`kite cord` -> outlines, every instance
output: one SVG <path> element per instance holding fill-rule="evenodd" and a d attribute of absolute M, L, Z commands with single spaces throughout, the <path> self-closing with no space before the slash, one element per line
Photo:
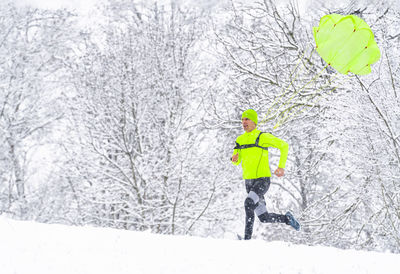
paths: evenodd
<path fill-rule="evenodd" d="M 281 109 L 288 105 L 288 103 L 292 101 L 296 96 L 298 94 L 306 87 L 317 79 L 329 65 L 326 65 L 321 71 L 308 82 L 304 85 L 292 95 L 293 96 L 280 107 L 279 108 L 276 112 L 280 112 Z"/>
<path fill-rule="evenodd" d="M 291 113 L 287 116 L 285 116 L 279 120 L 278 121 L 274 127 L 274 129 L 276 129 L 287 122 L 295 117 L 296 117 L 304 112 L 305 110 L 312 101 L 318 94 L 315 94 L 314 96 L 305 103 L 304 102 L 303 107 L 296 112 Z M 323 95 L 314 102 L 312 106 L 310 106 L 311 109 L 322 99 L 326 97 L 326 95 L 328 95 L 332 93 L 338 87 L 335 87 L 332 89 L 324 95 Z M 290 108 L 294 108 L 293 106 Z M 322 90 L 322 87 L 321 89 L 318 90 Z"/>
<path fill-rule="evenodd" d="M 306 52 L 304 49 L 304 51 L 296 66 L 293 71 L 290 75 L 290 79 L 292 79 L 290 83 L 281 93 L 281 95 L 276 98 L 275 99 L 271 106 L 268 109 L 266 115 L 265 113 L 263 120 L 258 124 L 263 124 L 273 118 L 273 116 L 269 118 L 271 110 L 277 105 L 286 94 L 288 90 L 293 84 L 293 83 L 297 78 L 299 71 L 295 72 L 304 58 Z M 316 49 L 314 49 L 311 54 L 311 57 L 315 50 Z M 293 76 L 295 73 L 296 72 L 294 79 Z"/>
<path fill-rule="evenodd" d="M 314 96 L 308 100 L 304 105 L 303 103 L 303 107 L 296 112 L 289 114 L 289 116 L 284 117 L 279 120 L 274 127 L 274 129 L 276 129 L 290 120 L 304 112 L 308 105 L 319 93 L 321 91 L 330 85 L 330 83 L 334 82 L 340 75 L 339 73 L 336 73 L 332 80 L 331 78 L 328 83 L 324 86 L 318 89 Z M 323 95 L 320 96 L 313 104 L 310 108 L 311 109 L 322 99 L 326 98 L 328 94 L 329 95 L 332 94 L 334 90 L 335 90 L 339 87 L 337 86 L 336 86 Z M 354 75 L 350 77 L 350 78 L 354 76 Z M 293 106 L 290 108 L 294 108 Z M 289 110 L 285 111 L 286 112 Z"/>

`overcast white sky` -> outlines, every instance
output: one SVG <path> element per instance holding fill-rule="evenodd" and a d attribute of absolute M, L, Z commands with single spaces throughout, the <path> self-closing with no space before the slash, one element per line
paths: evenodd
<path fill-rule="evenodd" d="M 99 3 L 105 0 L 0 0 L 1 1 L 7 1 L 16 3 L 18 5 L 29 5 L 35 7 L 39 7 L 48 9 L 67 8 L 71 8 L 75 9 L 79 12 L 85 14 L 89 11 L 98 3 Z M 213 8 L 219 5 L 224 2 L 226 3 L 230 1 L 227 0 L 174 0 L 178 2 L 180 1 L 185 2 L 191 5 L 200 5 L 204 7 Z M 305 3 L 308 3 L 308 0 L 298 0 L 299 5 L 301 9 L 303 8 Z M 164 2 L 167 0 L 156 0 L 159 2 Z M 249 1 L 249 2 L 254 0 L 243 0 L 243 2 Z M 282 1 L 277 1 L 278 3 Z"/>
<path fill-rule="evenodd" d="M 17 4 L 18 5 L 29 5 L 35 7 L 39 7 L 48 9 L 69 8 L 74 8 L 78 11 L 80 11 L 83 13 L 87 13 L 90 9 L 94 7 L 96 3 L 103 1 L 104 0 L 5 0 L 6 1 L 13 2 Z M 4 0 L 0 0 L 0 1 L 4 1 Z"/>
<path fill-rule="evenodd" d="M 20 5 L 28 5 L 45 8 L 51 9 L 55 9 L 64 7 L 69 8 L 73 8 L 81 10 L 84 12 L 86 12 L 92 8 L 97 3 L 104 1 L 105 0 L 0 0 L 1 1 L 12 1 Z M 177 2 L 181 1 L 184 2 L 195 5 L 209 6 L 213 6 L 221 2 L 224 2 L 224 0 L 174 0 Z M 159 2 L 166 2 L 166 0 L 156 0 Z"/>

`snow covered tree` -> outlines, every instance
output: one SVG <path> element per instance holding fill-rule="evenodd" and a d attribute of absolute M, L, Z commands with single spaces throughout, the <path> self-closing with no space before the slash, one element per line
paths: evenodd
<path fill-rule="evenodd" d="M 202 140 L 205 134 L 200 128 L 204 112 L 201 107 L 204 78 L 204 67 L 198 63 L 198 51 L 203 35 L 203 14 L 199 11 L 176 5 L 135 5 L 128 1 L 120 1 L 111 5 L 105 12 L 109 22 L 104 25 L 104 43 L 93 43 L 88 39 L 81 58 L 72 71 L 76 87 L 76 96 L 71 100 L 72 114 L 78 138 L 73 137 L 67 151 L 72 154 L 69 175 L 74 174 L 74 183 L 80 190 L 82 202 L 85 206 L 84 222 L 129 229 L 150 230 L 160 233 L 189 233 L 209 207 L 215 191 L 215 181 L 203 180 L 204 172 L 210 164 L 204 160 L 207 156 L 201 147 L 205 145 Z M 74 148 L 78 140 L 80 151 Z M 85 157 L 75 157 L 77 152 Z"/>
<path fill-rule="evenodd" d="M 398 73 L 397 62 L 398 42 L 395 28 L 399 23 L 396 15 L 400 12 L 398 4 L 381 1 L 374 1 L 368 4 L 360 1 L 349 1 L 340 5 L 330 5 L 325 0 L 320 7 L 314 3 L 313 7 L 320 10 L 316 15 L 331 13 L 348 14 L 354 14 L 362 18 L 370 24 L 381 52 L 381 60 L 375 65 L 371 74 L 366 76 L 349 76 L 347 82 L 342 84 L 344 92 L 338 94 L 335 100 L 331 102 L 331 106 L 326 126 L 332 129 L 330 134 L 335 141 L 332 145 L 330 154 L 341 164 L 339 170 L 332 169 L 329 173 L 340 182 L 338 190 L 334 193 L 337 198 L 330 196 L 324 201 L 331 201 L 335 203 L 335 217 L 324 225 L 331 233 L 331 237 L 325 237 L 327 243 L 343 247 L 354 247 L 383 250 L 387 249 L 398 252 L 398 205 L 396 179 L 392 174 L 398 173 L 397 140 L 398 133 L 398 100 L 395 93 L 398 88 Z M 322 216 L 321 212 L 313 216 Z"/>
<path fill-rule="evenodd" d="M 30 8 L 16 7 L 11 4 L 2 4 L 1 7 L 0 29 L 1 34 L 0 51 L 0 84 L 1 88 L 0 97 L 0 153 L 0 212 L 8 212 L 21 218 L 25 218 L 29 210 L 28 202 L 33 194 L 28 191 L 29 183 L 33 183 L 31 179 L 32 171 L 29 153 L 41 144 L 50 128 L 61 116 L 56 107 L 60 103 L 57 88 L 55 83 L 56 75 L 62 68 L 62 59 L 68 51 L 69 39 L 69 33 L 68 29 L 72 16 L 69 12 L 61 11 L 46 11 Z M 54 108 L 49 108 L 50 104 Z"/>

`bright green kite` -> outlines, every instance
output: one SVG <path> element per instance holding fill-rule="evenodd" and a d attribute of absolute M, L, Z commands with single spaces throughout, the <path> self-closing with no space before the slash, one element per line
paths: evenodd
<path fill-rule="evenodd" d="M 378 61 L 380 57 L 380 51 L 374 39 L 374 35 L 367 23 L 358 17 L 353 15 L 344 16 L 336 14 L 331 14 L 322 17 L 318 27 L 313 27 L 314 38 L 316 42 L 316 49 L 320 56 L 332 67 L 340 73 L 345 74 L 349 72 L 359 75 L 365 75 L 371 72 L 370 65 Z"/>

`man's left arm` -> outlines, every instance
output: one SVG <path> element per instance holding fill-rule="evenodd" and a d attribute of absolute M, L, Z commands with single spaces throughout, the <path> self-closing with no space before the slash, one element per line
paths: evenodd
<path fill-rule="evenodd" d="M 283 176 L 284 175 L 284 171 L 288 155 L 289 146 L 288 143 L 281 139 L 276 137 L 271 134 L 268 134 L 267 139 L 268 146 L 276 148 L 280 150 L 280 159 L 279 161 L 278 168 L 274 173 L 279 177 Z"/>

